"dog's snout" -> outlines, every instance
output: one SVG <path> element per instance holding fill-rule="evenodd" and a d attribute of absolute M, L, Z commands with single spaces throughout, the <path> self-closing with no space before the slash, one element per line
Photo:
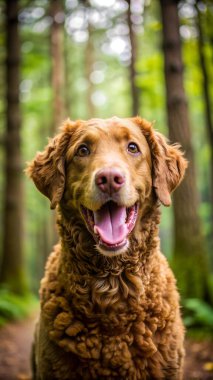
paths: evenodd
<path fill-rule="evenodd" d="M 95 180 L 96 185 L 97 185 L 102 192 L 110 194 L 119 191 L 122 186 L 123 186 L 125 182 L 125 178 L 123 174 L 117 169 L 113 168 L 106 168 L 100 170 L 96 173 Z"/>

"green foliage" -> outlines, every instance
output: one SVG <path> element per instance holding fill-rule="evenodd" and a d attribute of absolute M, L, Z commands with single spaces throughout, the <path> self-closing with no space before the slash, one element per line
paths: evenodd
<path fill-rule="evenodd" d="M 160 231 L 161 245 L 161 249 L 165 256 L 170 260 L 172 259 L 172 254 L 173 248 L 172 243 L 173 245 L 173 238 L 172 240 L 173 234 L 173 220 L 172 207 L 169 207 L 171 208 L 161 206 L 161 216 Z"/>
<path fill-rule="evenodd" d="M 189 298 L 191 299 L 186 299 L 183 301 L 184 313 L 184 323 L 187 328 L 198 328 L 202 327 L 207 328 L 213 332 L 213 307 L 212 307 L 203 301 L 199 299 L 195 298 Z"/>
<path fill-rule="evenodd" d="M 209 292 L 211 299 L 211 303 L 213 306 L 213 274 L 212 271 L 209 275 L 208 280 L 208 284 Z"/>
<path fill-rule="evenodd" d="M 25 294 L 27 295 L 21 296 L 15 295 L 5 288 L 0 288 L 0 326 L 6 323 L 7 321 L 12 320 L 17 320 L 27 316 L 28 315 L 34 310 L 38 307 L 38 300 L 30 293 Z"/>

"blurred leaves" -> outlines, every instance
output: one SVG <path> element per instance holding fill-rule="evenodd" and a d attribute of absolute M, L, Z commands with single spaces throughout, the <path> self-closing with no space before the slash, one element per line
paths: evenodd
<path fill-rule="evenodd" d="M 206 362 L 203 366 L 203 368 L 204 370 L 209 372 L 213 372 L 213 362 Z"/>
<path fill-rule="evenodd" d="M 21 319 L 26 316 L 38 307 L 38 300 L 31 294 L 27 294 L 24 296 L 19 296 L 12 293 L 8 290 L 5 288 L 0 288 L 0 326 L 4 324 L 6 321 L 10 320 L 14 320 Z"/>
<path fill-rule="evenodd" d="M 184 314 L 184 322 L 186 327 L 200 327 L 202 326 L 211 329 L 213 333 L 213 307 L 212 307 L 203 301 L 199 299 L 185 299 L 187 300 L 183 300 Z"/>

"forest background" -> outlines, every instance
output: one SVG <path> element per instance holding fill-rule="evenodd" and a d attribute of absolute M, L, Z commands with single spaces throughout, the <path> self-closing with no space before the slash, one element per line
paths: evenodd
<path fill-rule="evenodd" d="M 49 208 L 49 203 L 23 174 L 26 163 L 34 157 L 35 153 L 46 145 L 48 136 L 53 136 L 64 119 L 87 119 L 91 117 L 109 117 L 113 115 L 128 117 L 137 114 L 155 123 L 155 128 L 169 137 L 172 142 L 180 142 L 189 161 L 189 167 L 182 185 L 174 194 L 172 208 L 162 208 L 162 219 L 160 231 L 162 249 L 174 270 L 182 297 L 185 326 L 213 333 L 213 122 L 212 118 L 213 86 L 213 3 L 209 0 L 92 0 L 88 1 L 72 0 L 34 0 L 0 1 L 0 183 L 0 325 L 11 318 L 18 318 L 31 310 L 44 269 L 46 259 L 57 239 L 54 215 Z"/>

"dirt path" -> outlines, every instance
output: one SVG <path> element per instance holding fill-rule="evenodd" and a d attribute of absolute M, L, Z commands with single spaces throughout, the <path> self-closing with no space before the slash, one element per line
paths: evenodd
<path fill-rule="evenodd" d="M 213 380 L 213 340 L 203 341 L 197 341 L 187 340 L 185 345 L 186 351 L 185 367 L 184 376 L 184 380 Z"/>
<path fill-rule="evenodd" d="M 32 344 L 34 327 L 37 317 L 34 315 L 29 318 L 29 319 L 22 321 L 10 324 L 0 329 L 0 380 L 31 380 L 30 362 L 31 344 Z"/>
<path fill-rule="evenodd" d="M 0 380 L 31 380 L 30 361 L 31 343 L 32 345 L 34 327 L 36 319 L 35 315 L 26 320 L 19 322 L 9 324 L 3 328 L 0 329 Z M 213 380 L 213 341 L 196 342 L 188 340 L 186 342 L 186 362 L 185 367 L 184 380 Z"/>

